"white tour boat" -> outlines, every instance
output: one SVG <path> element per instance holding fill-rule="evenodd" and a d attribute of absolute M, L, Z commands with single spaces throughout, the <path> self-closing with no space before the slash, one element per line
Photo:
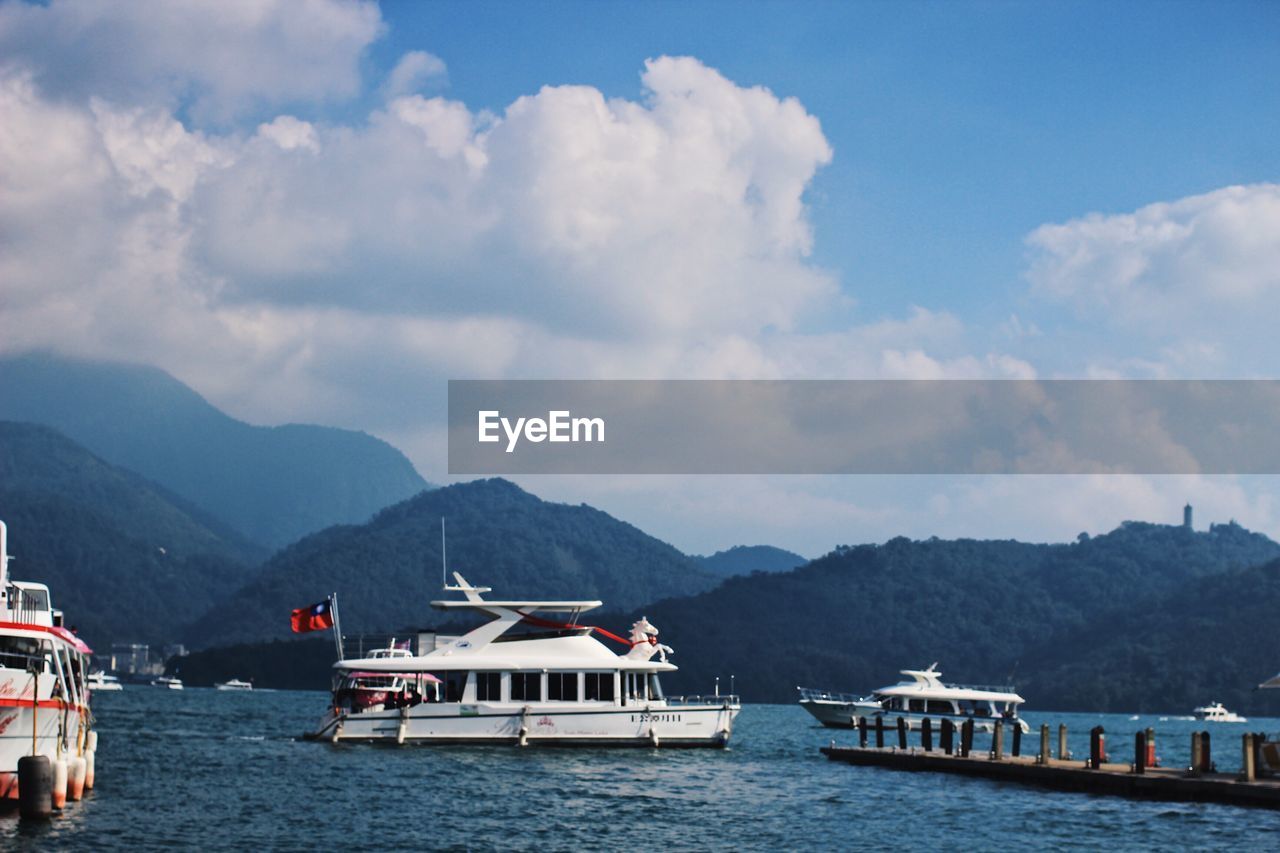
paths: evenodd
<path fill-rule="evenodd" d="M 70 779 L 72 787 L 92 786 L 93 758 L 96 734 L 90 731 L 89 692 L 86 681 L 92 650 L 63 624 L 63 614 L 52 607 L 49 589 L 45 584 L 11 580 L 8 574 L 7 527 L 0 521 L 0 800 L 18 798 L 18 759 L 34 754 L 47 756 L 63 780 Z M 65 780 L 62 796 L 67 796 Z"/>
<path fill-rule="evenodd" d="M 171 690 L 184 690 L 184 683 L 179 679 L 175 677 L 166 677 L 162 676 L 155 679 L 151 682 L 152 686 L 162 687 Z"/>
<path fill-rule="evenodd" d="M 113 691 L 119 691 L 123 690 L 123 685 L 117 677 L 108 674 L 100 670 L 89 674 L 87 682 L 92 692 Z"/>
<path fill-rule="evenodd" d="M 1212 722 L 1233 723 L 1245 723 L 1248 719 L 1228 710 L 1220 703 L 1213 703 L 1205 706 L 1198 707 L 1193 710 L 1193 715 L 1196 720 Z"/>
<path fill-rule="evenodd" d="M 600 629 L 577 623 L 581 614 L 601 606 L 601 601 L 534 601 L 484 600 L 488 588 L 471 586 L 455 572 L 456 585 L 445 589 L 464 593 L 466 599 L 431 602 L 439 610 L 480 614 L 490 620 L 460 637 L 420 635 L 418 654 L 394 646 L 358 659 L 340 659 L 336 664 L 331 708 L 309 738 L 356 742 L 481 743 L 670 746 L 727 746 L 740 705 L 737 696 L 665 697 L 658 676 L 678 669 L 665 658 L 673 650 L 657 642 L 657 629 L 643 619 L 633 625 L 631 636 L 628 651 L 617 655 L 591 635 Z M 546 620 L 533 614 L 560 614 L 567 622 Z"/>
<path fill-rule="evenodd" d="M 877 717 L 883 718 L 886 727 L 895 727 L 899 717 L 904 718 L 911 729 L 918 729 L 925 718 L 931 719 L 934 729 L 947 719 L 958 725 L 973 719 L 976 731 L 991 731 L 995 720 L 1019 726 L 1024 733 L 1029 731 L 1028 725 L 1017 717 L 1018 706 L 1026 701 L 1009 687 L 949 685 L 942 682 L 935 663 L 925 670 L 901 670 L 908 680 L 876 690 L 867 698 L 800 687 L 800 704 L 825 726 L 840 728 L 857 727 L 859 719 L 866 719 L 873 726 Z"/>
<path fill-rule="evenodd" d="M 215 689 L 222 691 L 251 691 L 253 687 L 252 683 L 233 678 L 227 682 L 215 683 Z"/>

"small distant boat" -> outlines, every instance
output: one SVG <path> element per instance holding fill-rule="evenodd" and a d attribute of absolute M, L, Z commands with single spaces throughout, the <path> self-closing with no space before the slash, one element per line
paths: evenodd
<path fill-rule="evenodd" d="M 1231 723 L 1246 723 L 1248 719 L 1233 712 L 1228 711 L 1220 702 L 1193 709 L 1194 718 L 1201 721 Z"/>
<path fill-rule="evenodd" d="M 876 718 L 883 718 L 886 726 L 893 727 L 899 717 L 904 718 L 910 729 L 920 729 L 922 721 L 928 717 L 936 727 L 949 718 L 956 726 L 972 719 L 977 731 L 992 731 L 994 721 L 999 720 L 1008 725 L 1018 725 L 1025 734 L 1030 727 L 1017 716 L 1018 706 L 1026 701 L 1009 687 L 950 685 L 942 683 L 936 662 L 925 670 L 904 670 L 900 672 L 910 680 L 875 690 L 865 699 L 851 694 L 835 693 L 799 687 L 800 704 L 826 727 L 845 728 L 857 727 L 861 718 L 874 725 Z"/>
<path fill-rule="evenodd" d="M 98 671 L 90 674 L 87 679 L 87 683 L 92 692 L 111 691 L 119 691 L 123 690 L 123 685 L 116 676 L 109 675 L 102 671 Z"/>
<path fill-rule="evenodd" d="M 183 690 L 184 686 L 182 681 L 175 677 L 162 677 L 156 679 L 151 682 L 152 686 L 163 687 L 172 690 Z"/>
<path fill-rule="evenodd" d="M 236 679 L 232 679 L 225 682 L 215 683 L 215 689 L 222 691 L 251 691 L 253 687 L 252 683 Z"/>

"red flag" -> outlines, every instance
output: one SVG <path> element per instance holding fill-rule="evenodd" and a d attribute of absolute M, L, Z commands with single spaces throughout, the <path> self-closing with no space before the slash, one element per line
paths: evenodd
<path fill-rule="evenodd" d="M 330 598 L 307 607 L 293 610 L 291 614 L 291 620 L 292 632 L 301 633 L 332 628 L 334 623 Z"/>

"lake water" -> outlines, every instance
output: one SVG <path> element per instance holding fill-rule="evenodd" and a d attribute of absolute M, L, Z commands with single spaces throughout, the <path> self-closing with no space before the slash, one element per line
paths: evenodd
<path fill-rule="evenodd" d="M 31 825 L 10 814 L 0 817 L 0 849 L 142 849 L 164 847 L 314 849 L 711 849 L 762 850 L 888 846 L 910 849 L 1126 849 L 1262 847 L 1274 846 L 1280 813 L 1214 805 L 1157 803 L 1051 792 L 983 780 L 855 767 L 826 760 L 817 749 L 831 742 L 854 744 L 857 734 L 819 728 L 799 706 L 748 705 L 740 715 L 730 750 L 550 749 L 503 747 L 383 747 L 300 742 L 294 737 L 315 723 L 327 702 L 326 693 L 177 691 L 137 687 L 94 697 L 100 735 L 96 790 L 48 824 Z M 1075 754 L 1087 754 L 1088 728 L 1104 725 L 1113 758 L 1131 755 L 1134 731 L 1156 727 L 1162 764 L 1173 767 L 1188 761 L 1191 730 L 1210 728 L 1220 769 L 1239 767 L 1239 735 L 1245 730 L 1280 732 L 1280 720 L 1253 720 L 1246 726 L 1143 717 L 1028 713 L 1032 728 L 1048 723 L 1067 722 Z M 1035 734 L 1023 740 L 1025 753 L 1037 748 Z"/>

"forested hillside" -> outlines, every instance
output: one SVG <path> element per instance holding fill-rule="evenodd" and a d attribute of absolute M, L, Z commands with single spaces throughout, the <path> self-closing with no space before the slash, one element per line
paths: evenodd
<path fill-rule="evenodd" d="M 772 546 L 758 545 L 756 546 L 735 546 L 708 556 L 695 556 L 694 559 L 705 569 L 719 576 L 749 574 L 756 571 L 773 572 L 789 571 L 808 562 L 806 558 L 792 552 Z"/>
<path fill-rule="evenodd" d="M 111 642 L 172 642 L 184 625 L 245 581 L 254 563 L 264 555 L 261 550 L 190 509 L 141 476 L 107 464 L 50 428 L 36 425 L 0 422 L 0 519 L 8 525 L 11 576 L 49 584 L 55 602 L 91 645 L 107 651 Z"/>
<path fill-rule="evenodd" d="M 1121 649 L 1145 648 L 1163 668 L 1162 678 L 1141 682 L 1148 692 L 1141 706 L 1176 710 L 1198 691 L 1205 666 L 1241 653 L 1236 642 L 1271 631 L 1280 601 L 1267 599 L 1272 586 L 1260 582 L 1242 588 L 1230 574 L 1280 557 L 1280 545 L 1231 523 L 1200 534 L 1178 527 L 1128 523 L 1111 533 L 1068 545 L 1038 545 L 1007 541 L 892 540 L 882 545 L 841 548 L 793 572 L 731 578 L 712 592 L 650 605 L 644 611 L 675 649 L 682 671 L 674 681 L 679 690 L 706 690 L 714 676 L 734 676 L 741 692 L 758 701 L 791 701 L 799 684 L 860 693 L 896 680 L 898 670 L 938 662 L 947 679 L 983 682 L 1014 680 L 1035 705 L 1060 709 L 1133 710 L 1140 691 L 1117 686 L 1130 678 Z M 1280 666 L 1280 646 L 1254 655 L 1262 671 L 1256 677 L 1236 671 L 1233 683 L 1242 692 Z M 1272 606 L 1270 621 L 1258 615 L 1268 604 L 1242 610 L 1225 590 L 1251 589 Z M 1133 625 L 1123 614 L 1150 614 L 1146 626 Z M 622 625 L 635 614 L 604 617 Z M 1197 625 L 1197 644 L 1173 639 L 1189 637 Z M 1274 666 L 1260 665 L 1267 653 L 1274 657 Z M 1222 679 L 1204 689 L 1226 689 Z M 1212 626 L 1224 626 L 1220 637 L 1213 637 Z M 1103 681 L 1118 685 L 1101 691 Z"/>

